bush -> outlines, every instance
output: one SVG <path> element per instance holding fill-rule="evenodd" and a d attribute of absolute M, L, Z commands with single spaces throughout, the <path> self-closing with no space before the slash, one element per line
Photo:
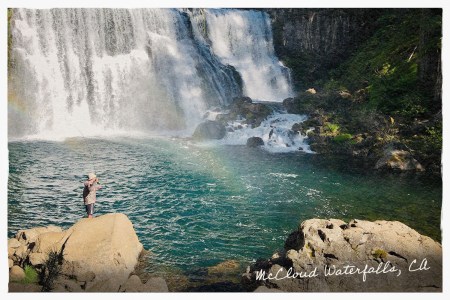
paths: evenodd
<path fill-rule="evenodd" d="M 353 136 L 352 135 L 348 133 L 343 133 L 345 134 L 340 134 L 334 137 L 333 141 L 341 143 L 342 142 L 348 141 L 348 140 L 352 139 Z"/>
<path fill-rule="evenodd" d="M 25 277 L 22 281 L 22 283 L 27 283 L 25 284 L 33 283 L 37 283 L 39 278 L 38 279 L 38 274 L 36 270 L 31 266 L 30 265 L 26 265 L 24 269 Z"/>
<path fill-rule="evenodd" d="M 387 252 L 384 250 L 380 249 L 376 249 L 376 250 L 372 252 L 372 256 L 376 259 L 386 259 L 387 255 Z"/>
<path fill-rule="evenodd" d="M 337 124 L 332 123 L 328 123 L 327 122 L 326 127 L 328 130 L 329 131 L 334 134 L 337 134 L 340 128 L 341 127 Z"/>
<path fill-rule="evenodd" d="M 62 265 L 62 254 L 52 250 L 49 254 L 47 259 L 44 264 L 44 268 L 40 274 L 40 283 L 42 286 L 42 291 L 47 292 L 53 289 L 54 282 L 58 277 L 61 271 Z"/>

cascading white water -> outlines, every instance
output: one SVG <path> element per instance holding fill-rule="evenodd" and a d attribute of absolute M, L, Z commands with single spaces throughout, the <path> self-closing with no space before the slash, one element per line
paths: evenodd
<path fill-rule="evenodd" d="M 200 10 L 154 9 L 55 9 L 47 10 L 13 9 L 10 23 L 11 41 L 8 80 L 9 106 L 9 134 L 11 138 L 30 135 L 36 135 L 51 138 L 74 136 L 102 135 L 111 132 L 125 131 L 154 132 L 185 130 L 188 135 L 195 128 L 208 108 L 227 104 L 235 97 L 243 94 L 241 84 L 250 96 L 265 100 L 282 100 L 289 95 L 289 85 L 283 70 L 274 56 L 268 15 L 254 11 L 224 10 L 201 10 L 206 17 L 207 37 L 201 33 L 200 23 L 197 17 Z M 247 30 L 246 35 L 252 36 L 255 48 L 249 49 L 247 39 L 240 50 L 232 52 L 232 59 L 227 59 L 218 43 L 224 37 L 218 33 L 230 31 L 229 44 L 237 48 L 236 32 Z M 221 16 L 227 21 L 221 24 L 218 20 Z M 230 22 L 233 18 L 239 21 L 234 24 Z M 248 49 L 251 61 L 245 53 Z"/>
<path fill-rule="evenodd" d="M 221 144 L 230 145 L 246 145 L 248 138 L 255 137 L 259 137 L 263 140 L 264 144 L 263 148 L 270 152 L 277 153 L 301 151 L 308 153 L 314 153 L 305 141 L 308 137 L 292 130 L 293 123 L 303 123 L 306 119 L 306 115 L 298 115 L 282 113 L 275 113 L 262 122 L 260 126 L 253 128 L 250 126 L 237 120 L 229 123 L 227 127 L 230 131 L 224 139 L 220 141 Z"/>
<path fill-rule="evenodd" d="M 215 9 L 217 10 L 206 10 L 206 24 L 208 34 L 214 53 L 220 57 L 223 62 L 234 66 L 241 75 L 244 83 L 244 94 L 254 99 L 265 101 L 279 102 L 293 95 L 290 83 L 290 78 L 289 70 L 281 64 L 275 55 L 274 50 L 270 20 L 268 15 L 262 11 L 250 10 L 241 10 Z"/>

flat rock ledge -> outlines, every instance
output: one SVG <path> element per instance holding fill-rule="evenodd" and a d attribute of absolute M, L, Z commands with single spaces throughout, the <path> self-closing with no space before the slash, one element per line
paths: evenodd
<path fill-rule="evenodd" d="M 276 253 L 269 259 L 260 259 L 248 268 L 242 276 L 242 281 L 249 286 L 256 292 L 409 292 L 442 292 L 442 245 L 432 239 L 419 233 L 401 222 L 395 221 L 373 221 L 353 220 L 347 223 L 337 219 L 310 219 L 301 223 L 297 231 L 290 234 L 285 243 L 284 249 Z"/>
<path fill-rule="evenodd" d="M 80 220 L 67 230 L 55 226 L 39 227 L 18 231 L 15 237 L 8 240 L 8 258 L 10 270 L 9 292 L 33 292 L 44 291 L 67 292 L 168 292 L 167 284 L 163 278 L 151 277 L 144 282 L 137 276 L 133 274 L 141 258 L 146 252 L 139 240 L 134 230 L 133 225 L 126 215 L 119 213 L 112 213 L 89 219 L 85 218 Z M 32 266 L 40 276 L 39 282 L 31 284 L 26 282 L 24 269 L 27 265 Z"/>

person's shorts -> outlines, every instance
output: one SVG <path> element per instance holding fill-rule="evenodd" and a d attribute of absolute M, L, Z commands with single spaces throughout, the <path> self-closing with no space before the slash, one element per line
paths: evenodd
<path fill-rule="evenodd" d="M 88 215 L 93 215 L 94 213 L 94 203 L 89 204 L 85 205 L 86 211 Z"/>

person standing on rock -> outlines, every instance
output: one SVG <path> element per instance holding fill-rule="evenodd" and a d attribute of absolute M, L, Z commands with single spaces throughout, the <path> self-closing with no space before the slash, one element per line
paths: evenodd
<path fill-rule="evenodd" d="M 88 180 L 84 182 L 83 198 L 85 207 L 86 209 L 87 217 L 89 218 L 93 218 L 94 210 L 94 204 L 96 201 L 96 191 L 102 188 L 103 187 L 98 184 L 98 179 L 96 175 L 93 173 L 89 173 L 88 176 Z"/>

